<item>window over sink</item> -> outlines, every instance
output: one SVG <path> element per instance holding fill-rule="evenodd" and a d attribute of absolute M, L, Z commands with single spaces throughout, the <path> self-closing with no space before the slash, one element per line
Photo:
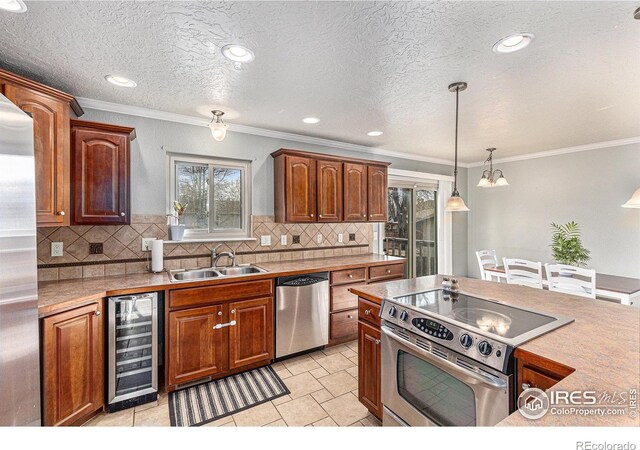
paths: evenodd
<path fill-rule="evenodd" d="M 175 200 L 186 206 L 180 222 L 185 225 L 185 240 L 221 240 L 251 238 L 251 161 L 237 160 L 178 154 L 168 154 L 169 177 L 167 210 L 169 214 L 174 213 L 173 206 Z"/>

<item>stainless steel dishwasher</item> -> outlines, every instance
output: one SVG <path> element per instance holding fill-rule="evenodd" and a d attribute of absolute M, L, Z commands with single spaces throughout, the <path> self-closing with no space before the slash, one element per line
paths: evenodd
<path fill-rule="evenodd" d="M 327 272 L 309 274 L 276 278 L 276 358 L 278 358 L 323 346 L 328 344 L 329 326 L 329 284 Z"/>

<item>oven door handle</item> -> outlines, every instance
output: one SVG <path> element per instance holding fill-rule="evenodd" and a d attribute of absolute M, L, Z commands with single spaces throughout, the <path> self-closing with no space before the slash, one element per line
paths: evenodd
<path fill-rule="evenodd" d="M 483 374 L 472 371 L 457 365 L 448 360 L 443 359 L 435 356 L 419 347 L 411 342 L 396 336 L 391 329 L 383 325 L 382 324 L 381 329 L 384 335 L 400 344 L 409 348 L 413 351 L 423 356 L 436 365 L 441 365 L 453 371 L 470 377 L 480 381 L 497 389 L 507 389 L 507 383 L 500 379 L 489 374 Z"/>

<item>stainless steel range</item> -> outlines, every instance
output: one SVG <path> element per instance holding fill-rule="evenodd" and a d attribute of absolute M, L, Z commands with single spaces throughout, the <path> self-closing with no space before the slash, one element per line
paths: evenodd
<path fill-rule="evenodd" d="M 513 412 L 514 376 L 513 351 L 518 345 L 569 323 L 574 320 L 515 307 L 461 293 L 440 289 L 383 300 L 382 309 L 382 383 L 383 422 L 385 426 L 401 425 L 418 426 L 492 426 Z"/>

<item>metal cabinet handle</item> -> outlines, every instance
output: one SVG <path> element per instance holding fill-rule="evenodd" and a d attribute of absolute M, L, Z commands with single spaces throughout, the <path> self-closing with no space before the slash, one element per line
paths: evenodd
<path fill-rule="evenodd" d="M 59 211 L 58 214 L 59 215 L 61 216 L 65 216 L 65 211 Z"/>
<path fill-rule="evenodd" d="M 99 316 L 101 315 L 101 311 L 100 310 L 96 310 L 94 314 L 96 315 L 94 316 Z"/>
<path fill-rule="evenodd" d="M 526 390 L 530 388 L 532 386 L 528 383 L 522 383 L 521 388 L 522 386 L 522 390 Z"/>
<path fill-rule="evenodd" d="M 120 216 L 124 217 L 125 216 L 125 212 L 121 212 L 120 215 Z"/>
<path fill-rule="evenodd" d="M 235 314 L 235 309 L 232 309 L 231 312 L 231 314 Z"/>
<path fill-rule="evenodd" d="M 219 316 L 222 316 L 223 312 L 222 314 L 222 311 L 220 311 L 216 314 Z"/>
<path fill-rule="evenodd" d="M 309 216 L 313 218 L 314 216 L 314 214 L 309 214 L 311 215 Z"/>
<path fill-rule="evenodd" d="M 237 325 L 235 320 L 232 321 L 227 323 L 221 324 L 216 324 L 213 328 L 214 330 L 223 328 L 225 327 L 229 327 Z"/>
<path fill-rule="evenodd" d="M 349 279 L 350 278 L 353 278 L 353 274 L 348 274 Z"/>
<path fill-rule="evenodd" d="M 389 269 L 386 270 L 387 273 L 391 273 L 391 270 Z"/>
<path fill-rule="evenodd" d="M 375 339 L 375 344 L 378 345 L 379 345 L 381 341 L 379 340 L 381 339 Z"/>
<path fill-rule="evenodd" d="M 348 315 L 347 317 L 348 319 L 352 319 L 354 317 L 352 315 Z"/>
<path fill-rule="evenodd" d="M 322 218 L 322 215 L 320 214 L 317 216 L 320 218 Z"/>
<path fill-rule="evenodd" d="M 366 214 L 363 214 L 363 218 L 366 218 Z"/>
<path fill-rule="evenodd" d="M 370 315 L 371 311 L 371 309 L 368 309 L 364 311 L 365 315 Z"/>

